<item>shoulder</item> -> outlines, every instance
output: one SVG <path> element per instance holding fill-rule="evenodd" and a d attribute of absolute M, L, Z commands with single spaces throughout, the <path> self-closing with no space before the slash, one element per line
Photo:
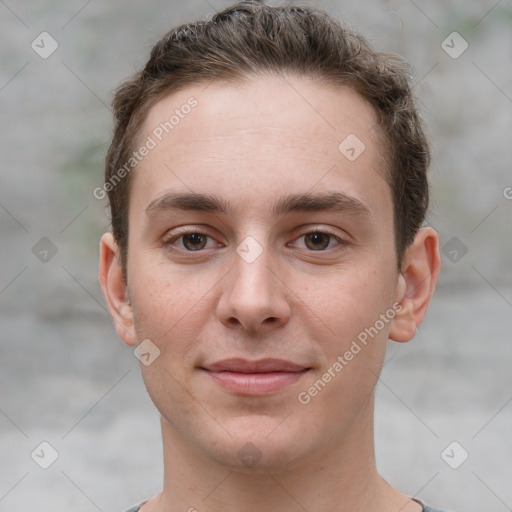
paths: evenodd
<path fill-rule="evenodd" d="M 431 507 L 423 503 L 422 504 L 423 508 L 423 512 L 449 512 L 447 511 L 443 511 L 443 510 Z"/>
<path fill-rule="evenodd" d="M 138 512 L 142 506 L 143 505 L 147 502 L 145 501 L 143 501 L 138 504 L 133 506 L 123 512 Z"/>
<path fill-rule="evenodd" d="M 423 508 L 423 512 L 449 512 L 447 511 L 443 511 L 443 510 L 431 507 L 424 503 L 420 502 L 422 504 Z M 123 512 L 139 512 L 139 511 L 142 506 L 142 505 L 147 502 L 145 501 L 133 506 Z"/>
<path fill-rule="evenodd" d="M 431 507 L 423 503 L 421 503 L 423 507 L 423 512 L 449 512 L 447 511 L 443 511 L 443 510 Z M 142 506 L 145 502 L 145 501 L 133 506 L 123 512 L 138 512 Z"/>
<path fill-rule="evenodd" d="M 431 507 L 423 503 L 422 504 L 423 508 L 423 512 L 447 512 L 449 511 L 445 511 L 435 508 Z M 145 502 L 143 502 L 124 511 L 125 512 L 138 512 L 142 506 Z"/>

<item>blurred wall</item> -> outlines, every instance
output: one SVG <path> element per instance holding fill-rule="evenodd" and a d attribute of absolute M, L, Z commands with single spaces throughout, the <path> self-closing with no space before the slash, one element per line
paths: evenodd
<path fill-rule="evenodd" d="M 211 14 L 231 4 L 220 0 L 160 1 L 41 1 L 36 3 L 0 1 L 0 119 L 1 125 L 0 252 L 0 511 L 16 512 L 36 508 L 42 512 L 72 507 L 75 512 L 118 510 L 160 491 L 162 466 L 158 416 L 146 394 L 133 353 L 116 338 L 97 280 L 98 246 L 101 233 L 109 228 L 105 201 L 97 201 L 91 192 L 102 184 L 103 162 L 112 127 L 109 105 L 114 88 L 144 63 L 154 42 L 173 26 Z M 341 18 L 368 37 L 378 49 L 402 53 L 414 67 L 416 88 L 432 143 L 432 207 L 427 221 L 441 233 L 443 272 L 429 314 L 413 344 L 391 344 L 377 394 L 377 456 L 382 475 L 403 491 L 439 506 L 467 512 L 512 510 L 511 428 L 512 392 L 510 331 L 512 326 L 511 220 L 512 208 L 512 146 L 509 141 L 512 123 L 512 4 L 508 1 L 315 1 L 308 2 Z M 30 454 L 42 450 L 59 458 L 46 470 Z M 458 459 L 450 465 L 445 453 Z"/>

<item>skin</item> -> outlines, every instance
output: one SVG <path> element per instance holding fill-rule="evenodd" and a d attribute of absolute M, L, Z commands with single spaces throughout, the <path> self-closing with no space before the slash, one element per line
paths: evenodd
<path fill-rule="evenodd" d="M 153 107 L 141 129 L 140 142 L 193 95 L 199 103 L 137 166 L 132 184 L 129 214 L 128 283 L 123 282 L 117 246 L 110 232 L 102 236 L 99 277 L 118 335 L 131 347 L 148 338 L 161 352 L 149 366 L 141 365 L 147 391 L 161 414 L 165 466 L 163 492 L 146 503 L 141 511 L 276 511 L 419 512 L 421 506 L 386 483 L 376 470 L 373 437 L 374 389 L 382 366 L 388 338 L 400 342 L 412 340 L 428 308 L 440 269 L 438 234 L 430 227 L 421 228 L 407 252 L 400 273 L 396 267 L 391 189 L 384 179 L 383 145 L 376 126 L 377 117 L 371 106 L 350 88 L 330 88 L 299 77 L 260 76 L 242 84 L 197 84 L 165 98 Z M 197 367 L 228 357 L 287 359 L 311 368 L 297 382 L 266 396 L 240 396 L 221 387 Z M 285 194 L 324 194 L 340 192 L 363 203 L 368 212 L 320 210 L 274 214 L 272 207 Z M 355 337 L 391 310 L 397 314 L 308 404 L 299 403 L 298 394 L 309 389 L 350 347 Z M 217 195 L 232 207 L 227 213 L 161 208 L 146 209 L 166 194 L 179 192 Z M 350 133 L 365 143 L 364 153 L 351 162 L 337 148 Z M 250 235 L 263 251 L 249 264 L 235 250 Z M 249 442 L 261 457 L 253 466 L 245 465 L 237 453 Z M 183 237 L 168 241 L 190 227 L 204 234 L 202 238 Z M 400 303 L 400 312 L 393 310 L 393 304 Z"/>

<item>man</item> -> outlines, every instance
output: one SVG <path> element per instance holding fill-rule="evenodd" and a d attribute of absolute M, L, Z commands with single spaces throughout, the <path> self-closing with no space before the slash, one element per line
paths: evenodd
<path fill-rule="evenodd" d="M 109 195 L 113 231 L 102 236 L 99 277 L 118 335 L 138 353 L 147 391 L 161 414 L 164 455 L 164 491 L 130 510 L 169 512 L 266 511 L 414 512 L 435 510 L 391 487 L 376 471 L 373 435 L 374 389 L 383 364 L 387 339 L 405 343 L 413 338 L 426 313 L 441 268 L 437 232 L 422 225 L 428 204 L 427 168 L 430 155 L 403 66 L 396 57 L 374 52 L 361 36 L 346 30 L 335 20 L 314 8 L 274 8 L 255 2 L 241 2 L 207 21 L 176 28 L 157 43 L 145 68 L 118 89 L 113 103 L 117 124 L 107 157 L 105 190 Z"/>

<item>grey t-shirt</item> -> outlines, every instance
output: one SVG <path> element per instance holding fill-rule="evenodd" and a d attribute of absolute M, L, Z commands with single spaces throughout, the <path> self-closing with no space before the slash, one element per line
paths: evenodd
<path fill-rule="evenodd" d="M 449 512 L 447 511 L 443 511 L 439 509 L 430 507 L 419 500 L 415 499 L 415 501 L 418 501 L 423 507 L 423 512 Z M 142 505 L 147 502 L 145 501 L 125 511 L 126 512 L 138 512 L 142 506 Z"/>

